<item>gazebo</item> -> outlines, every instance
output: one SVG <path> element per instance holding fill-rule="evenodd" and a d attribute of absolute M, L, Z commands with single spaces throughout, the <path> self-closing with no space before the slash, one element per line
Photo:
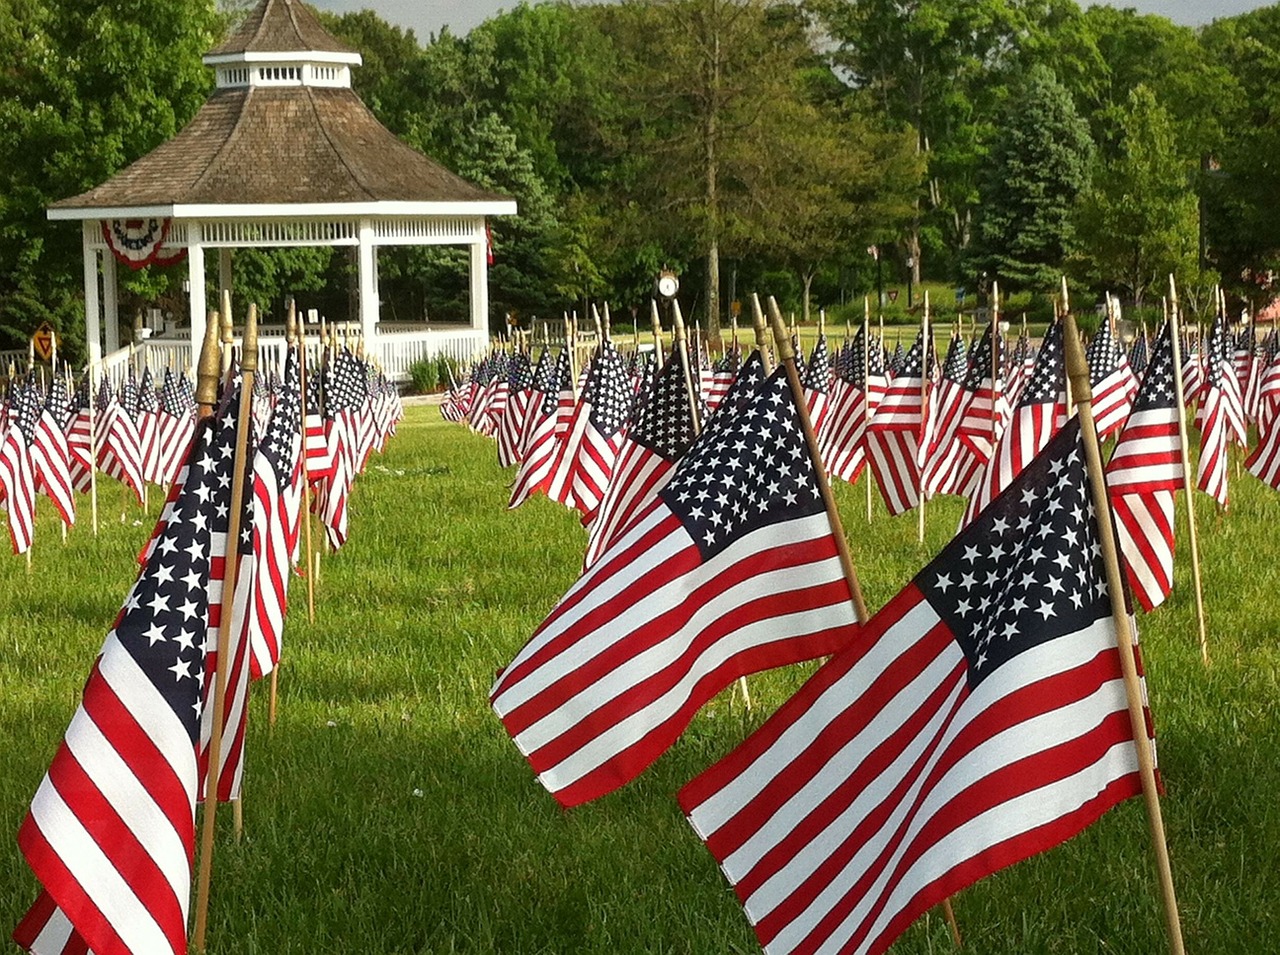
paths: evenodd
<path fill-rule="evenodd" d="M 486 347 L 488 331 L 488 216 L 516 214 L 516 201 L 474 186 L 399 140 L 375 118 L 351 88 L 351 70 L 362 62 L 360 54 L 330 34 L 301 0 L 262 0 L 237 32 L 203 57 L 216 73 L 216 88 L 190 123 L 176 135 L 96 188 L 50 206 L 49 219 L 82 221 L 86 335 L 91 360 L 120 350 L 117 261 L 140 265 L 186 257 L 189 273 L 189 347 L 198 350 L 208 313 L 207 253 L 217 251 L 218 289 L 232 289 L 232 249 L 310 246 L 353 247 L 358 250 L 358 319 L 367 352 L 383 359 L 394 373 L 410 360 L 440 352 L 467 358 Z M 379 336 L 377 249 L 389 245 L 464 245 L 470 249 L 470 327 L 450 332 L 418 330 Z"/>

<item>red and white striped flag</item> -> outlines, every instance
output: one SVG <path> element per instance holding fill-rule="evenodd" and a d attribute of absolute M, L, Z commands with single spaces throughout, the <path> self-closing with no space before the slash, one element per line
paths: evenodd
<path fill-rule="evenodd" d="M 195 431 L 196 409 L 193 395 L 188 387 L 183 387 L 184 380 L 174 376 L 171 370 L 166 370 L 164 383 L 161 393 L 161 407 L 157 414 L 157 430 L 155 476 L 160 486 L 167 486 L 173 482 L 189 447 Z"/>
<path fill-rule="evenodd" d="M 835 652 L 857 632 L 851 597 L 787 380 L 780 368 L 737 413 L 722 408 L 692 446 L 668 484 L 568 592 L 495 682 L 492 706 L 546 788 L 566 807 L 605 795 L 638 775 L 678 737 L 700 706 L 741 675 Z"/>
<path fill-rule="evenodd" d="M 8 522 L 13 554 L 25 554 L 33 544 L 35 516 L 36 478 L 31 459 L 30 450 L 35 438 L 41 403 L 31 380 L 15 386 L 16 415 L 0 439 L 0 498 L 3 502 Z"/>
<path fill-rule="evenodd" d="M 1073 421 L 995 502 L 868 623 L 861 637 L 823 666 L 779 711 L 739 747 L 680 791 L 680 804 L 729 879 L 768 955 L 805 952 L 883 953 L 919 915 L 986 875 L 1063 842 L 1140 789 L 1137 754 L 1089 492 L 1078 423 Z"/>
<path fill-rule="evenodd" d="M 584 572 L 611 546 L 618 536 L 665 485 L 679 460 L 692 444 L 699 427 L 694 418 L 682 351 L 675 350 L 670 360 L 657 375 L 652 387 L 642 399 L 619 453 L 607 490 L 588 528 L 589 538 L 584 560 Z"/>
<path fill-rule="evenodd" d="M 922 483 L 926 499 L 938 494 L 959 494 L 963 489 L 957 484 L 965 472 L 966 448 L 958 439 L 958 430 L 971 395 L 965 388 L 969 370 L 963 338 L 957 333 L 952 335 L 934 397 L 929 408 L 930 423 L 927 432 L 930 436 L 929 444 L 922 455 Z"/>
<path fill-rule="evenodd" d="M 849 361 L 846 373 L 834 384 L 827 424 L 820 438 L 820 451 L 829 473 L 849 483 L 855 483 L 865 464 L 865 439 L 867 426 L 873 418 L 887 390 L 888 381 L 883 362 L 884 352 L 880 342 L 870 342 L 865 324 L 858 332 L 848 349 Z"/>
<path fill-rule="evenodd" d="M 509 501 L 509 508 L 517 507 L 536 491 L 544 491 L 556 458 L 557 442 L 562 410 L 567 402 L 572 405 L 573 395 L 568 352 L 563 348 L 554 362 L 548 361 L 545 352 L 539 363 L 539 371 L 535 379 L 535 395 L 532 408 L 528 417 L 523 442 L 523 459 L 515 479 Z"/>
<path fill-rule="evenodd" d="M 1140 389 L 1108 465 L 1108 484 L 1116 519 L 1116 531 L 1131 591 L 1145 610 L 1150 612 L 1166 598 L 1173 584 L 1174 534 L 1174 493 L 1184 485 L 1178 418 L 1182 411 L 1176 400 L 1171 329 L 1168 325 L 1156 342 Z"/>
<path fill-rule="evenodd" d="M 922 443 L 925 439 L 928 387 L 925 377 L 933 368 L 933 351 L 931 342 L 926 357 L 924 333 L 921 329 L 913 346 L 904 357 L 899 372 L 894 376 L 867 429 L 866 436 L 867 453 L 889 513 L 898 516 L 920 503 Z"/>
<path fill-rule="evenodd" d="M 1092 409 L 1099 440 L 1105 439 L 1121 428 L 1130 411 L 1137 388 L 1137 382 L 1123 350 L 1116 342 L 1109 317 L 1104 317 L 1097 332 L 1089 344 L 1086 357 L 1090 372 L 1090 382 L 1093 396 Z"/>
<path fill-rule="evenodd" d="M 972 492 L 962 526 L 972 520 L 1012 482 L 1049 441 L 1065 420 L 1065 375 L 1063 359 L 1063 326 L 1059 319 L 1049 328 L 1036 359 L 1032 373 L 1023 387 L 1010 423 L 994 449 L 993 454 Z"/>
<path fill-rule="evenodd" d="M 251 677 L 258 679 L 269 673 L 279 661 L 287 602 L 291 556 L 295 551 L 300 527 L 302 486 L 300 425 L 301 385 L 297 348 L 293 345 L 287 354 L 283 385 L 269 424 L 255 455 L 252 476 L 253 509 L 252 516 L 254 589 L 252 610 L 248 619 L 248 639 Z"/>
<path fill-rule="evenodd" d="M 1231 399 L 1226 387 L 1228 375 L 1234 382 L 1234 376 L 1227 358 L 1227 336 L 1225 322 L 1220 314 L 1215 320 L 1205 349 L 1206 355 L 1201 402 L 1196 417 L 1196 423 L 1201 429 L 1201 441 L 1197 475 L 1197 488 L 1214 497 L 1222 508 L 1228 504 L 1228 442 L 1230 435 Z"/>
<path fill-rule="evenodd" d="M 66 525 L 75 524 L 76 510 L 73 481 L 70 471 L 70 452 L 61 421 L 67 406 L 66 384 L 63 378 L 55 375 L 48 398 L 40 413 L 30 451 L 37 489 L 51 500 Z"/>
<path fill-rule="evenodd" d="M 523 457 L 521 438 L 528 414 L 533 402 L 535 393 L 533 386 L 535 374 L 527 354 L 521 353 L 513 356 L 508 374 L 506 407 L 498 425 L 497 435 L 498 457 L 499 466 L 505 468 L 519 463 Z"/>
<path fill-rule="evenodd" d="M 197 777 L 196 745 L 201 712 L 212 522 L 219 506 L 227 506 L 231 490 L 217 479 L 229 475 L 230 456 L 223 457 L 214 420 L 198 429 L 197 440 L 179 477 L 181 488 L 163 512 L 162 528 L 88 678 L 80 706 L 19 831 L 18 844 L 44 891 L 13 934 L 18 944 L 36 955 L 155 953 L 186 954 Z"/>

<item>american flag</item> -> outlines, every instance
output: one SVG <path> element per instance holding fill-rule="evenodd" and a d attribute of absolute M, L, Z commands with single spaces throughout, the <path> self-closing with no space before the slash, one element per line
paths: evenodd
<path fill-rule="evenodd" d="M 330 451 L 325 429 L 325 421 L 323 413 L 323 373 L 318 373 L 308 367 L 306 387 L 305 442 L 306 469 L 309 482 L 316 483 L 331 476 L 334 468 L 334 461 Z"/>
<path fill-rule="evenodd" d="M 90 951 L 105 955 L 128 952 L 185 954 L 197 778 L 196 743 L 201 712 L 212 522 L 218 508 L 229 507 L 230 487 L 217 480 L 228 470 L 212 421 L 199 427 L 196 441 L 179 477 L 180 487 L 161 516 L 162 530 L 91 671 L 80 704 L 18 835 L 19 846 L 44 890 L 14 934 L 16 942 L 36 955 Z"/>
<path fill-rule="evenodd" d="M 561 410 L 566 398 L 571 402 L 573 397 L 570 364 L 567 350 L 562 349 L 554 361 L 548 361 L 545 353 L 539 363 L 538 373 L 535 377 L 536 396 L 528 420 L 523 460 L 517 473 L 509 501 L 509 508 L 517 507 L 536 491 L 544 491 L 556 459 L 557 441 Z"/>
<path fill-rule="evenodd" d="M 971 353 L 969 369 L 964 386 L 966 397 L 964 410 L 957 428 L 957 436 L 964 448 L 960 472 L 953 483 L 957 493 L 971 495 L 974 485 L 980 477 L 1006 425 L 1011 412 L 1005 393 L 1004 374 L 999 333 L 988 326 Z"/>
<path fill-rule="evenodd" d="M 96 435 L 90 423 L 91 408 L 90 379 L 87 374 L 81 381 L 71 402 L 71 413 L 66 425 L 71 477 L 76 491 L 87 491 L 90 487 L 92 473 L 95 468 Z"/>
<path fill-rule="evenodd" d="M 604 340 L 590 366 L 582 394 L 572 414 L 567 430 L 560 440 L 546 488 L 548 498 L 577 509 L 589 520 L 599 505 L 607 486 L 620 445 L 631 404 L 633 391 L 623 358 L 611 341 Z"/>
<path fill-rule="evenodd" d="M 34 536 L 36 480 L 30 453 L 35 437 L 41 410 L 41 402 L 32 381 L 28 380 L 25 384 L 13 383 L 11 399 L 17 414 L 0 439 L 0 497 L 3 499 L 14 554 L 25 554 L 32 545 Z"/>
<path fill-rule="evenodd" d="M 832 385 L 832 372 L 827 340 L 825 334 L 820 334 L 811 354 L 804 380 L 804 387 L 810 418 L 815 434 L 822 436 L 828 412 Z"/>
<path fill-rule="evenodd" d="M 1280 491 L 1280 358 L 1273 353 L 1259 383 L 1258 444 L 1247 460 L 1246 466 L 1256 477 Z M 1276 340 L 1274 331 L 1271 340 Z"/>
<path fill-rule="evenodd" d="M 157 431 L 155 476 L 159 485 L 166 486 L 173 482 L 189 447 L 195 431 L 195 420 L 196 408 L 194 398 L 189 389 L 182 386 L 182 380 L 166 369 L 161 395 L 161 407 L 157 415 Z"/>
<path fill-rule="evenodd" d="M 145 481 L 159 485 L 166 484 L 159 472 L 160 450 L 159 403 L 152 374 L 149 367 L 144 369 L 137 391 L 134 413 L 138 432 L 142 475 Z"/>
<path fill-rule="evenodd" d="M 255 585 L 253 609 L 248 617 L 251 676 L 256 680 L 269 673 L 279 661 L 290 574 L 290 559 L 295 550 L 300 526 L 302 485 L 300 420 L 301 406 L 301 386 L 298 349 L 293 345 L 287 353 L 283 385 L 264 437 L 255 454 L 252 475 L 253 509 L 252 524 Z"/>
<path fill-rule="evenodd" d="M 348 496 L 357 472 L 357 437 L 354 415 L 362 400 L 362 384 L 354 358 L 345 348 L 328 367 L 325 391 L 325 428 L 329 452 L 334 462 L 331 474 L 320 482 L 314 508 L 325 525 L 329 545 L 336 551 L 346 542 L 348 534 Z"/>
<path fill-rule="evenodd" d="M 1201 430 L 1201 442 L 1197 476 L 1198 488 L 1214 497 L 1222 508 L 1228 504 L 1228 397 L 1224 386 L 1227 375 L 1231 373 L 1226 358 L 1226 325 L 1220 314 L 1212 327 L 1206 349 L 1204 383 L 1196 421 Z"/>
<path fill-rule="evenodd" d="M 133 490 L 138 503 L 142 504 L 144 485 L 140 440 L 133 414 L 133 407 L 125 404 L 127 397 L 132 397 L 132 405 L 136 405 L 136 385 L 131 389 L 126 381 L 123 396 L 118 399 L 112 395 L 109 384 L 105 380 L 99 391 L 98 412 L 95 427 L 98 437 L 98 467 L 106 474 L 120 481 Z"/>
<path fill-rule="evenodd" d="M 1136 336 L 1129 353 L 1129 363 L 1136 375 L 1140 376 L 1144 374 L 1150 359 L 1149 348 L 1147 338 L 1147 329 L 1143 323 L 1140 334 Z"/>
<path fill-rule="evenodd" d="M 857 629 L 850 593 L 787 379 L 780 368 L 737 413 L 718 412 L 695 442 L 668 483 L 563 598 L 495 682 L 491 704 L 546 788 L 566 807 L 609 793 L 643 771 L 678 737 L 700 706 L 741 675 L 834 652 L 852 639 Z"/>
<path fill-rule="evenodd" d="M 1065 378 L 1062 322 L 1058 319 L 1047 331 L 1031 374 L 1021 392 L 1009 426 L 1001 436 L 985 469 L 973 489 L 963 523 L 971 521 L 1017 477 L 1028 462 L 1036 456 L 1060 427 L 1065 417 Z"/>
<path fill-rule="evenodd" d="M 957 333 L 952 335 L 934 399 L 929 406 L 930 424 L 927 431 L 931 439 L 923 454 L 922 481 L 926 497 L 930 498 L 936 494 L 958 494 L 963 489 L 956 484 L 963 473 L 962 467 L 966 460 L 965 447 L 957 438 L 958 429 L 971 395 L 965 388 L 969 369 L 963 338 Z"/>
<path fill-rule="evenodd" d="M 923 912 L 994 871 L 1065 841 L 1140 789 L 1138 762 L 1078 426 L 1074 420 L 996 501 L 867 624 L 865 634 L 820 669 L 780 710 L 736 750 L 683 788 L 679 801 L 737 892 L 761 942 L 770 955 L 794 952 L 882 953 Z"/>
<path fill-rule="evenodd" d="M 678 350 L 659 373 L 644 402 L 640 405 L 618 456 L 608 488 L 589 527 L 589 539 L 584 561 L 584 570 L 589 568 L 610 546 L 642 508 L 651 501 L 673 473 L 676 462 L 688 450 L 698 431 L 685 374 L 684 357 Z"/>
<path fill-rule="evenodd" d="M 820 453 L 829 473 L 851 483 L 856 481 L 865 463 L 865 434 L 868 423 L 872 420 L 887 389 L 888 381 L 883 362 L 884 353 L 880 343 L 871 341 L 865 324 L 847 349 L 848 359 L 845 372 L 833 385 L 833 395 L 826 428 L 820 438 Z"/>
<path fill-rule="evenodd" d="M 76 513 L 74 486 L 70 471 L 70 453 L 64 427 L 67 416 L 69 397 L 64 379 L 55 375 L 35 429 L 35 434 L 30 451 L 37 489 L 49 497 L 59 512 L 64 523 L 68 525 L 74 524 Z"/>
<path fill-rule="evenodd" d="M 1090 382 L 1093 396 L 1092 409 L 1099 440 L 1104 439 L 1121 429 L 1130 411 L 1137 388 L 1137 382 L 1123 350 L 1115 339 L 1109 318 L 1104 317 L 1097 332 L 1089 344 L 1086 357 L 1090 372 Z"/>
<path fill-rule="evenodd" d="M 527 354 L 519 353 L 512 358 L 508 374 L 506 408 L 498 426 L 497 438 L 499 466 L 505 468 L 519 463 L 523 456 L 523 450 L 520 445 L 526 418 L 535 396 L 534 387 L 534 371 Z"/>
<path fill-rule="evenodd" d="M 1107 471 L 1109 489 L 1116 518 L 1116 530 L 1131 590 L 1146 612 L 1162 603 L 1172 588 L 1174 549 L 1174 495 L 1184 484 L 1178 420 L 1182 412 L 1177 402 L 1174 375 L 1172 328 L 1167 325 L 1157 340 L 1131 412 L 1115 447 Z"/>
<path fill-rule="evenodd" d="M 932 343 L 928 343 L 929 355 L 925 354 L 926 343 L 923 328 L 901 364 L 867 429 L 866 436 L 867 453 L 889 513 L 898 516 L 920 503 L 922 440 L 925 436 L 927 389 L 925 375 L 933 364 Z"/>

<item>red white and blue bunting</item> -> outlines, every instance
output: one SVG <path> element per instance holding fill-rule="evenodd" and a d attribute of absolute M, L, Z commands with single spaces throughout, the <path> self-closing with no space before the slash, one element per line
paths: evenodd
<path fill-rule="evenodd" d="M 186 249 L 168 250 L 163 248 L 172 222 L 169 218 L 151 217 L 147 218 L 104 220 L 101 225 L 103 235 L 111 251 L 117 260 L 135 270 L 154 264 L 165 266 L 181 261 L 186 255 Z"/>

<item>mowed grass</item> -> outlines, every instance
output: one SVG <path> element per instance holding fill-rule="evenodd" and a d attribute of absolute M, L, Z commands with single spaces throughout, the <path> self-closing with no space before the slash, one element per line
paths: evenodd
<path fill-rule="evenodd" d="M 314 626 L 306 622 L 304 580 L 294 579 L 276 728 L 266 726 L 266 692 L 258 692 L 251 709 L 242 842 L 233 842 L 230 811 L 220 812 L 209 937 L 211 953 L 730 953 L 759 951 L 742 909 L 672 798 L 680 786 L 738 743 L 804 681 L 813 665 L 751 677 L 752 710 L 731 690 L 706 707 L 675 747 L 637 781 L 609 797 L 565 813 L 535 780 L 486 702 L 496 670 L 506 664 L 577 575 L 585 536 L 573 514 L 541 498 L 506 512 L 507 473 L 497 467 L 493 442 L 441 421 L 436 408 L 413 406 L 385 455 L 375 457 L 353 493 L 350 544 L 323 564 Z M 1221 518 L 1199 497 L 1212 666 L 1200 663 L 1187 548 L 1182 540 L 1175 593 L 1166 606 L 1141 622 L 1166 795 L 1163 805 L 1189 952 L 1280 952 L 1280 652 L 1280 497 L 1247 475 L 1234 483 L 1232 510 Z M 80 688 L 129 584 L 152 520 L 130 507 L 122 524 L 119 488 L 105 482 L 100 536 L 78 526 L 64 546 L 44 504 L 31 577 L 20 558 L 0 561 L 0 828 L 15 833 L 74 710 Z M 1166 947 L 1143 806 L 1132 799 L 1069 843 L 961 892 L 953 904 L 969 951 L 977 953 L 1159 953 Z M 870 606 L 878 608 L 950 539 L 962 505 L 954 499 L 929 504 L 926 545 L 916 544 L 916 515 L 888 519 L 877 499 L 868 524 L 864 485 L 836 487 L 846 528 Z M 0 929 L 10 930 L 38 890 L 10 836 L 0 849 Z M 909 929 L 894 953 L 945 953 L 952 949 L 943 920 L 932 914 Z"/>

